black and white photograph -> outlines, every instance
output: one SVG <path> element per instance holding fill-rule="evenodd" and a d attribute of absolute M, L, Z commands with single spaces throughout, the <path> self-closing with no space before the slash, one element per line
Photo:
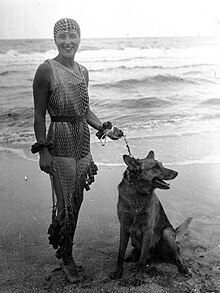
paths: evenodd
<path fill-rule="evenodd" d="M 111 0 L 0 0 L 0 293 L 142 293 L 220 293 L 220 2 L 216 0 Z"/>

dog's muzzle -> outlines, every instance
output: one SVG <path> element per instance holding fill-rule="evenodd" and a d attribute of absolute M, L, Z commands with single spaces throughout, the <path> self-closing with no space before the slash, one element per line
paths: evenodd
<path fill-rule="evenodd" d="M 155 188 L 164 189 L 169 189 L 170 187 L 170 185 L 161 179 L 160 178 L 156 178 L 153 180 L 153 184 Z"/>

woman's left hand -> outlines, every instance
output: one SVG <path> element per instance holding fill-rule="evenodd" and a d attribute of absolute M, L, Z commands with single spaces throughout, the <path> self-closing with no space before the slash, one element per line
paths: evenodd
<path fill-rule="evenodd" d="M 110 130 L 108 130 L 107 136 L 113 140 L 117 140 L 123 136 L 123 131 L 116 127 L 114 127 Z"/>

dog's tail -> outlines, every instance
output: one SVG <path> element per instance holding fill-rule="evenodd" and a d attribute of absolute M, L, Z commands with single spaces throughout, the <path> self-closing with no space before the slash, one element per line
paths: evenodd
<path fill-rule="evenodd" d="M 188 229 L 190 224 L 192 220 L 192 217 L 188 217 L 186 220 L 175 229 L 176 237 L 177 242 L 179 240 L 183 237 L 188 233 Z"/>

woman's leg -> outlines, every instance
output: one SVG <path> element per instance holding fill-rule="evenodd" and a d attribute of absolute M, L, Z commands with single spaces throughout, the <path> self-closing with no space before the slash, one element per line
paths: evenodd
<path fill-rule="evenodd" d="M 54 171 L 52 177 L 53 175 L 52 181 L 53 187 L 55 191 L 57 201 L 58 217 L 59 218 L 62 212 L 65 208 L 64 198 L 62 186 L 60 181 L 58 171 Z"/>
<path fill-rule="evenodd" d="M 83 188 L 80 188 L 74 195 L 72 199 L 71 205 L 72 205 L 69 211 L 68 210 L 69 226 L 68 232 L 70 233 L 69 236 L 71 237 L 66 238 L 66 241 L 63 253 L 63 259 L 64 271 L 68 280 L 73 283 L 78 282 L 82 280 L 78 273 L 77 267 L 74 260 L 72 253 L 73 245 L 73 241 L 77 224 L 80 209 L 83 199 Z"/>
<path fill-rule="evenodd" d="M 53 186 L 55 190 L 57 201 L 57 219 L 59 223 L 59 227 L 58 231 L 57 236 L 59 243 L 59 248 L 57 252 L 57 257 L 63 259 L 63 268 L 66 276 L 69 281 L 74 283 L 80 281 L 81 279 L 78 273 L 77 267 L 73 258 L 72 252 L 73 246 L 73 241 L 77 224 L 80 209 L 83 199 L 83 195 L 85 182 L 86 178 L 83 174 L 76 183 L 73 177 L 74 173 L 76 176 L 74 162 L 70 162 L 65 160 L 61 161 L 57 159 L 55 165 L 53 176 Z M 70 193 L 73 188 L 73 194 Z M 64 187 L 62 181 L 62 180 L 64 180 Z"/>

